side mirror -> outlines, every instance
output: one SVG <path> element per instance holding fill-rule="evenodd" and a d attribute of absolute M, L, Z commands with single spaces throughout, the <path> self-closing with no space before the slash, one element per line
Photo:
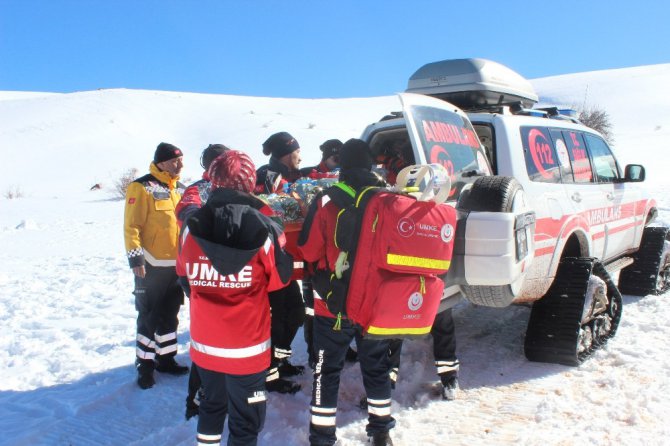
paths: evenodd
<path fill-rule="evenodd" d="M 641 165 L 635 164 L 625 165 L 625 172 L 624 181 L 629 182 L 641 182 L 645 180 L 645 168 Z"/>

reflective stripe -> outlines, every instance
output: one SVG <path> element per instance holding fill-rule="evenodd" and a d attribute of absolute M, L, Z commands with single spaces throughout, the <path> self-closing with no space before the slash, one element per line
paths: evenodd
<path fill-rule="evenodd" d="M 155 359 L 155 352 L 147 352 L 138 348 L 136 348 L 136 356 L 141 359 L 151 359 L 151 360 Z"/>
<path fill-rule="evenodd" d="M 191 346 L 197 351 L 209 355 L 224 358 L 244 358 L 256 356 L 268 350 L 271 344 L 269 337 L 268 339 L 259 344 L 253 346 L 242 348 L 234 348 L 230 349 L 210 346 L 191 340 Z"/>
<path fill-rule="evenodd" d="M 334 416 L 325 416 L 311 415 L 311 419 L 310 420 L 313 425 L 320 426 L 335 426 L 336 424 L 336 417 Z"/>
<path fill-rule="evenodd" d="M 391 408 L 390 406 L 384 407 L 376 407 L 369 405 L 368 406 L 368 413 L 372 415 L 379 416 L 390 416 L 391 412 Z"/>
<path fill-rule="evenodd" d="M 458 360 L 454 360 L 456 361 L 435 361 L 435 365 L 437 370 L 437 373 L 440 374 L 452 371 L 457 371 L 459 368 L 459 364 L 460 364 Z"/>
<path fill-rule="evenodd" d="M 314 316 L 314 309 L 310 307 L 305 307 L 305 314 L 309 316 Z"/>
<path fill-rule="evenodd" d="M 141 344 L 149 348 L 154 349 L 156 345 L 154 341 L 145 336 L 141 334 L 137 334 L 136 340 Z"/>
<path fill-rule="evenodd" d="M 444 260 L 401 255 L 388 253 L 386 261 L 390 265 L 398 265 L 424 268 L 437 269 L 441 269 L 448 270 L 450 265 L 450 260 Z"/>
<path fill-rule="evenodd" d="M 290 357 L 292 353 L 292 350 L 283 349 L 281 348 L 275 347 L 274 350 L 274 354 L 275 358 L 280 359 L 282 359 Z"/>
<path fill-rule="evenodd" d="M 386 328 L 370 326 L 367 331 L 370 334 L 388 335 L 391 334 L 405 334 L 420 335 L 429 333 L 432 327 L 432 326 L 423 327 L 415 328 Z"/>
<path fill-rule="evenodd" d="M 145 249 L 144 252 L 145 259 L 150 265 L 158 267 L 165 267 L 176 266 L 176 259 L 167 259 L 161 260 L 157 259 L 150 254 L 148 250 Z"/>
<path fill-rule="evenodd" d="M 211 434 L 213 435 L 197 433 L 197 446 L 208 446 L 219 445 L 221 440 L 222 434 Z"/>
<path fill-rule="evenodd" d="M 172 340 L 176 340 L 177 336 L 176 332 L 173 332 L 162 335 L 155 334 L 154 337 L 156 341 L 156 342 L 161 343 L 166 342 Z"/>
<path fill-rule="evenodd" d="M 266 375 L 266 382 L 268 382 L 273 381 L 279 378 L 278 367 L 274 367 L 269 369 Z"/>
<path fill-rule="evenodd" d="M 247 400 L 248 404 L 253 404 L 268 400 L 265 394 L 261 394 L 263 395 L 252 396 L 254 397 L 249 397 Z"/>
<path fill-rule="evenodd" d="M 178 348 L 177 344 L 176 343 L 163 347 L 157 347 L 156 350 L 156 354 L 161 355 L 165 355 L 171 353 L 176 352 Z"/>
<path fill-rule="evenodd" d="M 303 269 L 304 267 L 304 262 L 298 261 L 294 261 L 293 264 L 294 269 Z"/>
<path fill-rule="evenodd" d="M 337 410 L 336 408 L 319 407 L 315 406 L 310 406 L 310 408 L 311 412 L 315 413 L 324 414 L 335 414 Z"/>
<path fill-rule="evenodd" d="M 386 405 L 390 405 L 391 403 L 391 399 L 385 399 L 381 400 L 377 399 L 373 399 L 367 398 L 368 405 L 369 404 L 379 406 Z"/>

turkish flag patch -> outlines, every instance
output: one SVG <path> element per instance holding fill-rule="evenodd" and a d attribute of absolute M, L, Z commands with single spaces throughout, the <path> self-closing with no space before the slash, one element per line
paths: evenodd
<path fill-rule="evenodd" d="M 134 204 L 136 199 L 133 197 L 128 199 L 128 204 L 132 204 L 130 205 Z"/>

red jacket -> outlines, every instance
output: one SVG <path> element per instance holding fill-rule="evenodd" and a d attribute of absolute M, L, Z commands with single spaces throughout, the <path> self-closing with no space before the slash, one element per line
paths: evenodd
<path fill-rule="evenodd" d="M 283 288 L 288 281 L 293 260 L 284 253 L 281 244 L 283 236 L 278 225 L 255 209 L 260 201 L 250 195 L 223 189 L 216 189 L 204 207 L 189 216 L 181 236 L 181 249 L 177 263 L 177 273 L 190 298 L 191 326 L 191 358 L 197 365 L 209 370 L 237 375 L 263 372 L 270 364 L 270 310 L 268 292 Z"/>
<path fill-rule="evenodd" d="M 340 251 L 334 242 L 337 216 L 340 209 L 328 196 L 324 194 L 315 198 L 311 205 L 306 218 L 298 245 L 298 251 L 306 263 L 312 264 L 312 273 L 329 275 L 334 269 Z M 315 284 L 314 301 L 314 311 L 316 316 L 336 317 L 328 309 L 321 295 L 318 291 L 317 278 L 314 277 Z"/>

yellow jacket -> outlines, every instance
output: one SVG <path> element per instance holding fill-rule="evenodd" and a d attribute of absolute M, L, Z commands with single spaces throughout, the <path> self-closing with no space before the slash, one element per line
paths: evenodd
<path fill-rule="evenodd" d="M 153 266 L 174 266 L 177 256 L 179 229 L 174 211 L 184 190 L 184 185 L 164 171 L 160 171 L 155 164 L 151 162 L 149 174 L 137 179 L 128 186 L 126 194 L 124 225 L 124 233 L 125 245 L 130 267 L 141 266 L 147 262 Z"/>

